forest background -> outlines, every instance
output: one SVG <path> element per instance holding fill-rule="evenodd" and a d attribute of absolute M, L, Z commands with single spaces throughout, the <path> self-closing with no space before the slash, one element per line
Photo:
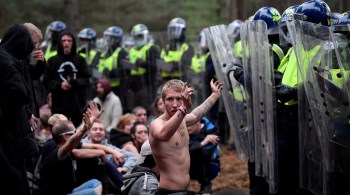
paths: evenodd
<path fill-rule="evenodd" d="M 195 43 L 198 39 L 198 35 L 202 29 L 211 26 L 221 24 L 228 24 L 236 19 L 240 19 L 245 20 L 256 12 L 260 8 L 266 6 L 271 6 L 276 8 L 282 14 L 285 9 L 292 5 L 298 5 L 306 1 L 298 0 L 25 0 L 0 0 L 0 37 L 4 33 L 7 27 L 12 24 L 17 23 L 31 22 L 38 26 L 44 34 L 47 26 L 53 21 L 58 20 L 64 21 L 69 29 L 76 33 L 86 27 L 91 27 L 96 30 L 98 37 L 102 37 L 103 31 L 110 26 L 117 26 L 121 27 L 126 35 L 130 32 L 132 27 L 139 23 L 143 23 L 148 27 L 150 32 L 154 37 L 157 44 L 162 47 L 166 42 L 166 34 L 167 26 L 170 20 L 175 17 L 180 17 L 184 18 L 187 24 L 187 41 Z M 340 13 L 350 10 L 350 0 L 326 0 L 332 11 Z"/>

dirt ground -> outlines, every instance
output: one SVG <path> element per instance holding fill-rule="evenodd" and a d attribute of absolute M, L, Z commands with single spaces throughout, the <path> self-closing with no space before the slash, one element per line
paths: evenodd
<path fill-rule="evenodd" d="M 225 189 L 238 189 L 244 191 L 248 193 L 249 191 L 249 181 L 247 167 L 247 160 L 242 160 L 238 159 L 237 154 L 235 150 L 228 150 L 225 145 L 221 145 L 220 149 L 221 171 L 219 176 L 215 178 L 212 182 L 213 187 L 212 188 L 213 193 Z M 200 184 L 195 181 L 191 181 L 188 190 L 191 191 L 198 192 L 200 189 Z"/>

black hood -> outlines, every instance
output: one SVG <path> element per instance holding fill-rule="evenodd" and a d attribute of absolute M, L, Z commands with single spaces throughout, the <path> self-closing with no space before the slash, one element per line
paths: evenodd
<path fill-rule="evenodd" d="M 57 50 L 58 55 L 73 56 L 77 54 L 77 50 L 76 41 L 75 37 L 73 33 L 69 31 L 63 31 L 59 36 L 59 42 Z M 64 54 L 63 44 L 62 46 L 61 40 L 64 35 L 68 35 L 68 36 L 72 37 L 73 42 L 71 51 L 68 55 Z"/>
<path fill-rule="evenodd" d="M 34 49 L 35 47 L 30 34 L 26 27 L 20 24 L 15 24 L 11 26 L 10 26 L 5 33 L 0 43 L 1 46 L 9 53 L 15 58 L 18 60 L 22 60 L 29 56 Z"/>

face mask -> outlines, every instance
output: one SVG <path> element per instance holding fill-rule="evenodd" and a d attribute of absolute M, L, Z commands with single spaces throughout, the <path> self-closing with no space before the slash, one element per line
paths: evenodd
<path fill-rule="evenodd" d="M 137 40 L 136 39 L 135 44 L 137 47 L 141 47 L 141 46 L 145 45 L 145 41 L 143 40 Z"/>

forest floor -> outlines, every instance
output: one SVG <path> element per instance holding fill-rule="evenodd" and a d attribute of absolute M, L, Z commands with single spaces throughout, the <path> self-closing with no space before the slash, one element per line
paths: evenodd
<path fill-rule="evenodd" d="M 238 159 L 237 153 L 234 149 L 228 150 L 226 145 L 220 145 L 220 156 L 221 170 L 220 175 L 215 178 L 212 182 L 212 190 L 213 194 L 233 194 L 233 190 L 236 191 L 242 192 L 242 194 L 249 194 L 249 180 L 247 166 L 247 160 L 242 160 Z M 198 192 L 200 189 L 200 185 L 197 181 L 191 180 L 188 191 L 194 192 Z M 220 192 L 229 190 L 231 192 L 221 193 Z"/>

